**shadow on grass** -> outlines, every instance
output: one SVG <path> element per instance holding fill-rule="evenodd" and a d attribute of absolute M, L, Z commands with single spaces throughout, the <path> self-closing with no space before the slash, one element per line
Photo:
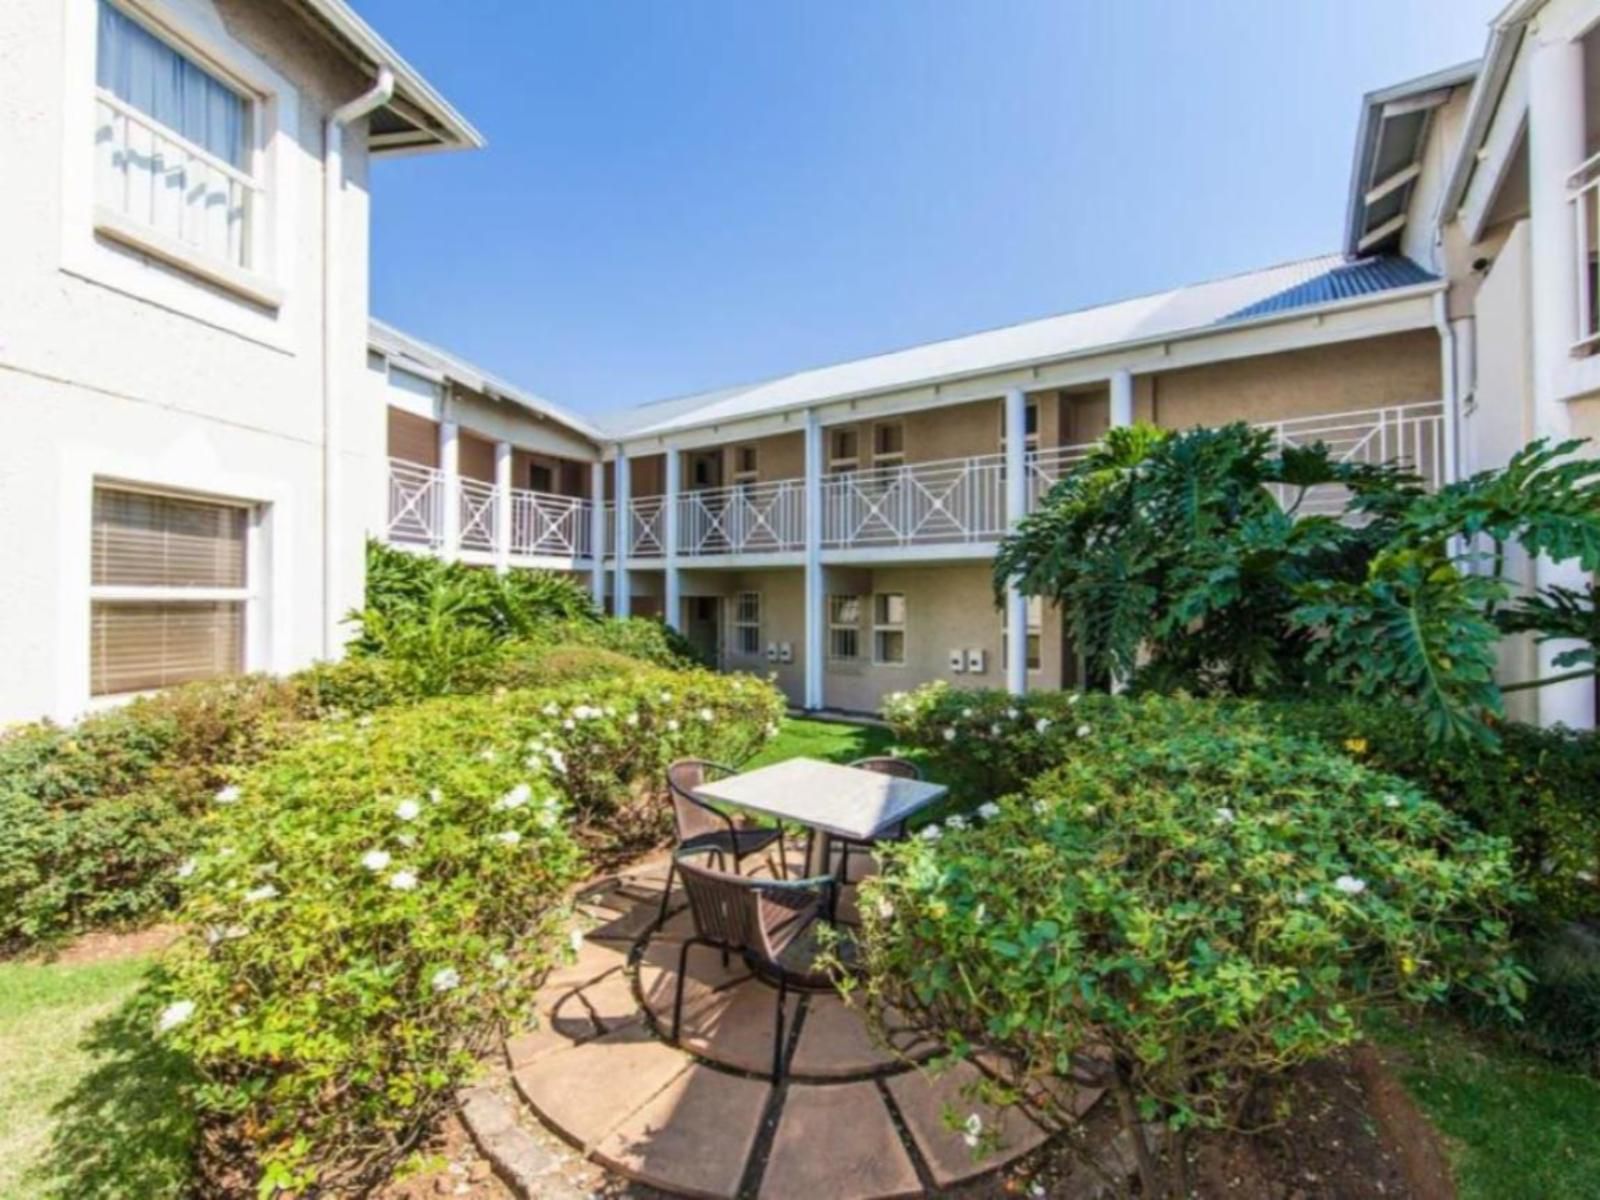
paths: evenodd
<path fill-rule="evenodd" d="M 185 1089 L 195 1080 L 186 1057 L 171 1050 L 154 1036 L 152 1004 L 138 995 L 92 1026 L 81 1046 L 95 1064 L 52 1111 L 55 1127 L 49 1149 L 28 1176 L 35 1195 L 80 1200 L 166 1200 L 184 1195 L 191 1180 L 195 1125 Z"/>

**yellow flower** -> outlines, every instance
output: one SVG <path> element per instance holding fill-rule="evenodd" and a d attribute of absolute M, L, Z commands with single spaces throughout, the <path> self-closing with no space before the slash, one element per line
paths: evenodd
<path fill-rule="evenodd" d="M 1404 955 L 1400 961 L 1400 966 L 1402 973 L 1408 976 L 1416 972 L 1417 966 L 1416 961 L 1409 955 Z"/>
<path fill-rule="evenodd" d="M 1368 741 L 1364 738 L 1354 737 L 1346 740 L 1343 744 L 1346 750 L 1358 755 L 1365 754 L 1368 748 Z"/>

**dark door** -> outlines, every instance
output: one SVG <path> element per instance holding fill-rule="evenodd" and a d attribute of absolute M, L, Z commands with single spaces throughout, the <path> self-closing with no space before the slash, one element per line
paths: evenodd
<path fill-rule="evenodd" d="M 683 599 L 686 618 L 684 632 L 686 637 L 695 648 L 705 662 L 714 665 L 720 665 L 720 617 L 721 597 L 691 596 Z"/>

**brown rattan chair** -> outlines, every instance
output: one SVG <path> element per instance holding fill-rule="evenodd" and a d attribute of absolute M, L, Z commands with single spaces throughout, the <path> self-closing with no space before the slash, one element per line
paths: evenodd
<path fill-rule="evenodd" d="M 784 1071 L 784 1008 L 790 988 L 813 989 L 832 987 L 828 976 L 817 967 L 817 926 L 832 918 L 837 896 L 837 882 L 828 876 L 802 880 L 767 880 L 708 869 L 685 858 L 677 864 L 688 898 L 695 931 L 680 947 L 670 1040 L 677 1044 L 681 1032 L 683 997 L 690 948 L 697 945 L 721 950 L 725 963 L 730 955 L 739 954 L 755 974 L 776 984 L 776 1009 L 772 1071 L 774 1082 L 781 1081 Z"/>
<path fill-rule="evenodd" d="M 901 821 L 873 838 L 859 840 L 836 837 L 834 842 L 841 855 L 838 878 L 841 887 L 850 884 L 849 871 L 851 853 L 857 849 L 870 850 L 878 840 L 902 840 L 905 835 L 905 822 Z M 889 756 L 876 756 L 856 760 L 846 765 L 854 768 L 909 780 L 919 780 L 923 778 L 920 768 L 913 762 L 907 759 Z"/>
<path fill-rule="evenodd" d="M 667 780 L 673 811 L 677 841 L 661 903 L 658 924 L 665 923 L 679 854 L 706 854 L 722 869 L 731 857 L 734 874 L 742 873 L 743 859 L 768 851 L 775 843 L 778 849 L 778 875 L 787 878 L 786 849 L 782 827 L 751 825 L 696 798 L 692 792 L 700 786 L 734 773 L 732 769 L 707 760 L 686 759 L 673 762 L 667 769 Z"/>

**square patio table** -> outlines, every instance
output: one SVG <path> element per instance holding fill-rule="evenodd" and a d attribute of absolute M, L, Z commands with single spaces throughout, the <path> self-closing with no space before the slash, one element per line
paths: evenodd
<path fill-rule="evenodd" d="M 827 875 L 833 836 L 865 842 L 945 796 L 949 790 L 944 786 L 801 757 L 703 784 L 692 792 L 697 799 L 738 807 L 810 827 L 816 831 L 807 865 L 807 876 Z"/>

